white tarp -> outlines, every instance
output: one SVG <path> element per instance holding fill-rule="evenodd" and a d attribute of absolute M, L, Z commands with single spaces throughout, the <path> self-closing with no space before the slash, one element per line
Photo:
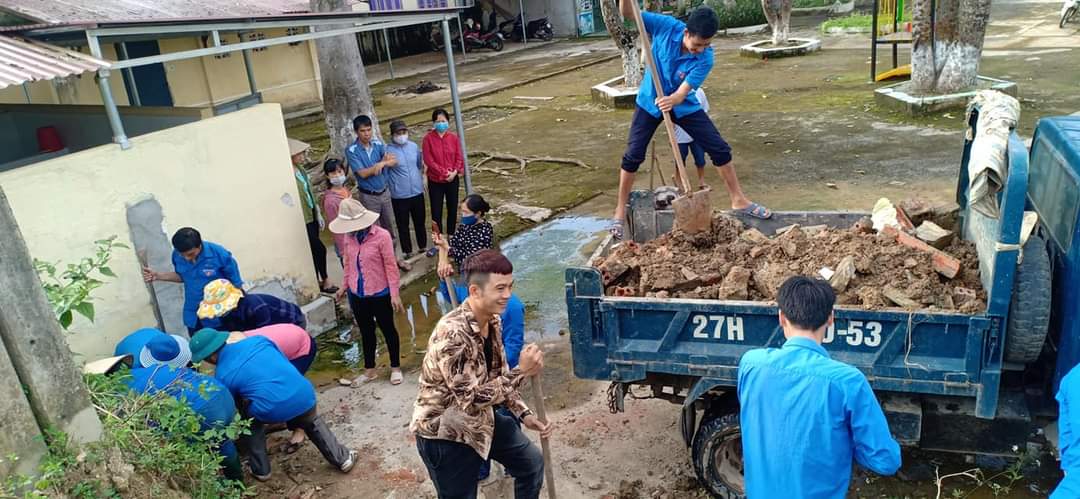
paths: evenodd
<path fill-rule="evenodd" d="M 969 140 L 974 134 L 968 165 L 968 176 L 969 180 L 968 201 L 972 209 L 992 219 L 997 219 L 999 215 L 999 208 L 996 194 L 1003 188 L 1008 172 L 1008 154 L 1007 147 L 1010 134 L 1017 124 L 1020 113 L 1020 104 L 1015 98 L 995 90 L 984 90 L 978 92 L 969 105 L 967 115 L 970 122 L 970 116 L 976 107 L 980 110 L 976 126 L 978 134 L 969 128 L 967 134 Z"/>

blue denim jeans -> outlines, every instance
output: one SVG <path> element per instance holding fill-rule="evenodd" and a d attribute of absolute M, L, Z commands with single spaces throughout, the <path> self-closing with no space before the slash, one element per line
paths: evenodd
<path fill-rule="evenodd" d="M 476 499 L 479 471 L 485 462 L 475 450 L 464 444 L 448 440 L 430 439 L 417 436 L 417 449 L 426 467 L 440 499 Z M 495 416 L 495 428 L 489 457 L 500 462 L 515 480 L 515 499 L 538 499 L 542 487 L 544 476 L 544 465 L 541 451 L 525 436 L 515 418 L 496 411 Z"/>

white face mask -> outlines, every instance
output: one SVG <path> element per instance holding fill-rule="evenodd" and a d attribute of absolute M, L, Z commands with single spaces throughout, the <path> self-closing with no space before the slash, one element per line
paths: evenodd
<path fill-rule="evenodd" d="M 331 176 L 330 179 L 331 184 L 335 186 L 340 186 L 345 184 L 347 177 L 343 175 L 341 176 Z"/>
<path fill-rule="evenodd" d="M 400 145 L 404 145 L 408 142 L 409 138 L 408 134 L 402 134 L 398 135 L 393 135 L 393 140 L 396 144 Z"/>

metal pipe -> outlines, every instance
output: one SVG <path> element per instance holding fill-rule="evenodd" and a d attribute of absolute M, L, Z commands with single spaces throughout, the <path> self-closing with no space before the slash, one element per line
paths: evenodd
<path fill-rule="evenodd" d="M 29 84 L 25 82 L 21 84 L 23 91 L 27 103 L 30 104 L 32 103 L 32 99 Z"/>
<path fill-rule="evenodd" d="M 257 89 L 256 82 L 253 70 L 253 65 L 251 59 L 251 49 L 242 50 L 243 59 L 250 91 L 251 95 L 257 94 Z"/>
<path fill-rule="evenodd" d="M 522 23 L 523 45 L 527 45 L 527 33 L 526 26 L 527 24 L 525 11 L 523 5 L 523 0 L 519 0 L 519 6 L 520 16 Z"/>
<path fill-rule="evenodd" d="M 457 19 L 459 26 L 459 37 L 463 53 L 462 56 L 463 60 L 467 60 L 466 52 L 465 35 L 461 18 L 459 13 Z"/>
<path fill-rule="evenodd" d="M 119 144 L 122 150 L 130 149 L 131 145 L 125 133 L 115 101 L 112 94 L 109 82 L 110 69 L 99 69 L 97 76 L 98 84 L 107 116 L 113 133 L 113 142 Z"/>
<path fill-rule="evenodd" d="M 131 68 L 123 68 L 123 73 L 124 77 L 128 84 L 128 88 L 130 93 L 129 98 L 131 104 L 135 106 L 141 106 L 141 99 L 137 88 L 137 84 Z M 126 42 L 121 42 L 119 45 L 119 57 L 121 60 L 125 60 L 129 59 Z"/>
<path fill-rule="evenodd" d="M 471 170 L 469 165 L 468 156 L 465 139 L 465 132 L 459 95 L 456 77 L 455 64 L 452 49 L 452 41 L 449 32 L 449 22 L 445 17 L 442 21 L 442 29 L 444 41 L 444 51 L 446 55 L 450 88 L 451 92 L 452 107 L 461 147 L 465 165 L 464 163 L 465 190 L 467 195 L 473 193 L 471 178 Z"/>
<path fill-rule="evenodd" d="M 389 71 L 390 79 L 395 79 L 393 65 L 391 55 L 390 45 L 387 31 L 389 30 L 383 29 L 383 35 L 384 43 L 386 47 L 387 60 L 389 67 Z"/>

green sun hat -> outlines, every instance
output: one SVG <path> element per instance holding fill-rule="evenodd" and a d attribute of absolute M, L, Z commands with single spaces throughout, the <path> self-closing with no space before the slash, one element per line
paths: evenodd
<path fill-rule="evenodd" d="M 226 343 L 229 333 L 207 328 L 205 328 L 198 331 L 191 339 L 189 344 L 191 352 L 191 358 L 192 362 L 201 362 L 218 350 Z"/>

